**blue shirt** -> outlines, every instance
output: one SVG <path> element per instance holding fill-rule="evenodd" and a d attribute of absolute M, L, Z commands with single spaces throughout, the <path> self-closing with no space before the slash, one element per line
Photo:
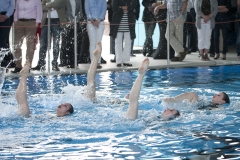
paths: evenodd
<path fill-rule="evenodd" d="M 0 12 L 7 12 L 6 15 L 8 17 L 10 17 L 13 13 L 15 6 L 15 0 L 0 0 Z"/>
<path fill-rule="evenodd" d="M 104 20 L 105 18 L 106 11 L 107 9 L 107 5 L 106 0 L 85 0 L 85 10 L 87 17 L 88 20 L 92 19 L 96 20 L 99 19 Z"/>

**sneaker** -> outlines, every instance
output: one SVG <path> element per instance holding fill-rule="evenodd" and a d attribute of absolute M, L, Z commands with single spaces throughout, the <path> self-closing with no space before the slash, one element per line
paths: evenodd
<path fill-rule="evenodd" d="M 131 54 L 130 56 L 132 57 L 136 57 L 136 55 L 132 53 Z"/>
<path fill-rule="evenodd" d="M 18 73 L 23 69 L 21 68 L 15 67 L 13 71 L 10 72 L 12 73 Z"/>
<path fill-rule="evenodd" d="M 133 65 L 129 63 L 123 63 L 123 66 L 127 66 L 131 67 Z"/>
<path fill-rule="evenodd" d="M 52 70 L 55 71 L 60 71 L 59 67 L 57 66 L 52 66 Z"/>
<path fill-rule="evenodd" d="M 182 51 L 184 52 L 180 52 L 180 61 L 183 61 L 185 58 L 188 52 L 187 50 Z"/>
<path fill-rule="evenodd" d="M 44 70 L 44 72 L 46 68 L 45 67 L 45 66 L 36 65 L 38 66 L 35 67 L 31 69 L 34 70 L 39 70 L 37 71 Z"/>
<path fill-rule="evenodd" d="M 174 57 L 170 60 L 173 62 L 177 62 L 180 61 L 180 57 Z"/>

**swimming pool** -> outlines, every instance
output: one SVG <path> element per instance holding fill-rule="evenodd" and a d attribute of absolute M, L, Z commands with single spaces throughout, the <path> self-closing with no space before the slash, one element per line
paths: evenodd
<path fill-rule="evenodd" d="M 106 72 L 98 73 L 96 77 L 97 87 L 97 103 L 88 102 L 81 94 L 86 86 L 86 74 L 43 77 L 41 76 L 29 77 L 28 82 L 28 89 L 30 108 L 33 115 L 29 118 L 23 118 L 16 115 L 17 107 L 14 95 L 19 79 L 6 78 L 2 91 L 3 91 L 0 101 L 1 106 L 0 119 L 0 159 L 120 159 L 213 159 L 240 159 L 240 109 L 239 105 L 240 75 L 240 65 L 230 66 L 185 68 L 154 70 L 148 71 L 144 79 L 139 101 L 139 115 L 137 120 L 133 121 L 124 119 L 124 115 L 128 105 L 123 101 L 123 97 L 128 93 L 137 75 L 137 71 L 125 72 Z M 174 107 L 179 109 L 181 113 L 180 117 L 171 121 L 160 121 L 157 117 L 165 107 L 161 102 L 162 97 L 171 96 L 175 96 L 183 92 L 187 92 L 193 90 L 208 100 L 216 92 L 223 91 L 229 94 L 231 99 L 231 105 L 224 105 L 224 110 L 208 111 L 201 111 L 197 110 L 186 102 L 183 102 Z M 73 104 L 75 111 L 73 115 L 60 118 L 54 117 L 55 109 L 58 104 L 64 102 L 69 102 Z"/>

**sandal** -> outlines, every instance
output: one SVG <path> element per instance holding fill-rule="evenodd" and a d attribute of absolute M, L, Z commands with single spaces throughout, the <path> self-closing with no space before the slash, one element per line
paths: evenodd
<path fill-rule="evenodd" d="M 200 55 L 200 59 L 201 61 L 205 61 L 206 60 L 204 55 Z"/>
<path fill-rule="evenodd" d="M 210 60 L 208 56 L 208 54 L 204 54 L 204 57 L 206 61 L 210 61 Z"/>

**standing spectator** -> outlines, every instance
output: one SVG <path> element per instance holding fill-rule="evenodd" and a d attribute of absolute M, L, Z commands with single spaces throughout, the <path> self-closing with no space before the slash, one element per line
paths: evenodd
<path fill-rule="evenodd" d="M 16 60 L 15 62 L 16 66 L 12 73 L 17 73 L 21 71 L 22 67 L 22 54 L 21 47 L 23 43 L 24 38 L 26 38 L 26 44 L 27 48 L 26 53 L 26 58 L 30 63 L 31 65 L 32 61 L 34 52 L 34 40 L 36 36 L 36 31 L 38 26 L 42 19 L 42 5 L 40 0 L 27 0 L 29 1 L 23 0 L 17 0 L 16 3 L 16 9 L 14 14 L 14 18 L 15 26 L 14 33 L 15 37 L 14 41 L 15 47 L 14 45 L 15 52 L 15 56 Z"/>
<path fill-rule="evenodd" d="M 197 30 L 195 25 L 196 19 L 196 13 L 194 7 L 194 1 L 196 0 L 188 0 L 187 10 L 187 14 L 186 23 L 184 23 L 184 31 L 183 44 L 184 48 L 189 52 L 187 53 L 196 52 L 198 50 L 197 43 Z"/>
<path fill-rule="evenodd" d="M 208 54 L 210 46 L 210 40 L 213 27 L 214 29 L 215 23 L 215 17 L 217 13 L 217 8 L 218 3 L 217 0 L 196 0 L 194 6 L 196 13 L 196 24 L 198 35 L 198 46 L 200 53 L 200 58 L 202 61 L 207 60 L 209 61 Z"/>
<path fill-rule="evenodd" d="M 237 0 L 237 5 L 238 7 L 236 15 L 236 20 L 238 20 L 234 23 L 236 23 L 236 30 L 237 34 L 236 45 L 237 59 L 240 60 L 240 21 L 239 23 L 240 17 L 240 0 Z"/>
<path fill-rule="evenodd" d="M 133 65 L 129 63 L 130 61 L 131 44 L 131 40 L 135 39 L 136 36 L 135 31 L 135 21 L 134 10 L 136 7 L 137 1 L 135 0 L 123 0 L 121 1 L 117 0 L 113 0 L 112 3 L 113 11 L 113 15 L 112 22 L 113 26 L 111 27 L 110 34 L 115 40 L 116 58 L 117 67 L 121 67 L 123 62 L 123 66 L 131 66 Z M 123 49 L 123 36 L 124 38 L 125 45 Z"/>
<path fill-rule="evenodd" d="M 142 53 L 143 53 L 144 56 L 151 57 L 153 53 L 153 42 L 152 38 L 156 25 L 156 21 L 153 11 L 154 13 L 154 9 L 157 5 L 156 1 L 154 0 L 143 0 L 142 3 L 142 4 L 144 7 L 143 15 L 142 20 L 144 23 L 146 39 L 145 40 Z"/>
<path fill-rule="evenodd" d="M 167 22 L 166 21 L 167 10 L 166 8 L 164 9 L 159 9 L 158 13 L 156 15 L 156 20 L 158 21 L 159 33 L 160 33 L 158 45 L 157 49 L 155 51 L 152 56 L 154 60 L 155 59 L 167 59 L 168 55 L 167 46 L 168 48 L 167 40 L 164 33 L 166 33 Z M 170 49 L 169 58 L 171 59 L 173 58 L 175 53 L 173 49 L 170 44 Z"/>
<path fill-rule="evenodd" d="M 107 8 L 107 5 L 106 0 L 85 0 L 85 10 L 87 17 L 88 22 L 87 25 L 87 29 L 89 37 L 90 45 L 90 50 L 89 48 L 91 61 L 92 61 L 94 56 L 93 53 L 95 49 L 98 42 L 101 42 L 105 26 L 104 25 L 104 21 Z M 99 58 L 99 63 L 97 68 L 102 68 L 102 66 L 100 66 L 100 63 L 106 63 L 106 61 L 101 58 L 100 60 Z"/>
<path fill-rule="evenodd" d="M 63 0 L 44 0 L 42 1 L 43 11 L 43 16 L 41 25 L 42 31 L 41 29 L 40 44 L 39 56 L 38 65 L 35 67 L 31 69 L 34 70 L 41 70 L 41 69 L 45 70 L 46 60 L 45 62 L 48 43 L 48 19 L 50 18 L 50 35 L 53 41 L 53 55 L 52 66 L 52 70 L 57 71 L 59 71 L 58 64 L 57 59 L 58 61 L 59 52 L 60 32 L 60 23 L 66 22 L 65 6 L 67 1 Z M 49 18 L 48 15 L 48 10 L 50 10 L 50 16 Z"/>
<path fill-rule="evenodd" d="M 89 63 L 91 62 L 90 58 L 89 47 L 90 46 L 89 41 L 89 37 L 87 31 L 87 19 L 85 10 L 84 5 L 85 7 L 85 0 L 81 0 L 82 4 L 82 6 L 83 16 L 81 20 L 80 18 L 80 28 L 81 32 L 80 41 L 80 45 L 78 47 L 78 54 L 79 52 L 78 59 L 78 63 Z"/>
<path fill-rule="evenodd" d="M 75 44 L 74 39 L 74 23 L 75 17 L 76 15 L 77 27 L 77 47 L 78 47 L 77 51 L 79 54 L 81 47 L 81 31 L 80 26 L 81 28 L 80 20 L 84 19 L 83 18 L 82 2 L 78 0 L 67 0 L 66 4 L 67 4 L 66 10 L 67 20 L 69 23 L 64 29 L 62 35 L 61 56 L 62 55 L 64 55 L 65 58 L 61 60 L 63 62 L 60 64 L 65 65 L 67 65 L 68 68 L 72 68 L 76 67 L 74 65 L 75 54 L 74 45 Z"/>
<path fill-rule="evenodd" d="M 0 3 L 0 53 L 2 49 L 6 49 L 6 42 L 9 40 L 10 26 L 11 28 L 10 15 L 11 17 L 14 11 L 15 4 L 15 0 L 11 0 L 5 1 L 6 0 L 1 0 Z"/>
<path fill-rule="evenodd" d="M 160 5 L 155 8 L 154 13 L 157 14 L 159 9 L 163 9 L 167 8 L 167 12 L 169 18 L 171 18 L 166 20 L 170 22 L 167 25 L 167 30 L 165 36 L 167 39 L 168 41 L 168 36 L 170 40 L 170 44 L 173 48 L 175 52 L 175 57 L 171 59 L 172 62 L 181 61 L 182 61 L 185 59 L 187 52 L 187 50 L 184 50 L 183 43 L 183 25 L 185 21 L 185 14 L 187 5 L 187 1 L 185 0 L 164 0 L 164 1 L 163 5 Z M 171 30 L 169 31 L 168 32 L 168 27 Z M 170 36 L 169 34 L 170 31 Z"/>
<path fill-rule="evenodd" d="M 218 12 L 215 19 L 216 23 L 214 30 L 214 39 L 215 51 L 215 55 L 214 59 L 219 59 L 220 55 L 219 42 L 220 44 L 219 36 L 220 38 L 220 30 L 222 30 L 223 47 L 222 54 L 222 60 L 226 60 L 226 54 L 228 50 L 228 28 L 230 27 L 228 23 L 225 23 L 229 20 L 228 16 L 229 17 L 228 11 L 230 10 L 231 5 L 231 1 L 229 0 L 217 0 L 218 4 Z"/>
<path fill-rule="evenodd" d="M 140 9 L 140 5 L 139 0 L 136 1 L 136 4 L 137 2 L 136 7 L 133 12 L 134 12 L 135 20 L 138 21 L 139 17 Z M 136 55 L 133 53 L 134 39 L 132 39 L 131 44 L 131 51 L 130 55 L 131 57 L 135 57 Z"/>

